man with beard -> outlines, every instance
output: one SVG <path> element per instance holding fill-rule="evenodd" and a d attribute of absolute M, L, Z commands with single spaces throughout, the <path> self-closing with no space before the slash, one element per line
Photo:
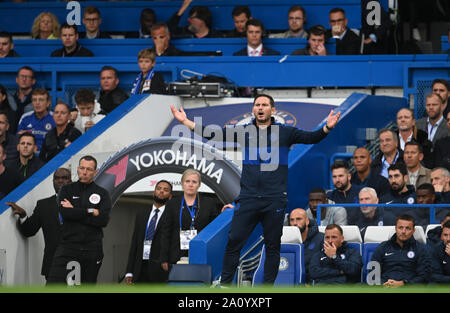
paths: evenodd
<path fill-rule="evenodd" d="M 441 96 L 434 93 L 430 93 L 426 98 L 426 110 L 427 116 L 420 119 L 416 121 L 417 128 L 422 130 L 428 133 L 428 139 L 435 145 L 436 141 L 442 138 L 444 138 L 450 135 L 450 131 L 447 127 L 445 119 L 443 115 L 443 111 L 445 110 L 445 103 Z"/>
<path fill-rule="evenodd" d="M 351 175 L 349 171 L 348 166 L 345 162 L 338 160 L 331 167 L 331 171 L 333 184 L 335 188 L 333 191 L 328 192 L 327 198 L 337 203 L 358 203 L 358 195 L 361 187 L 357 186 L 353 186 L 351 182 Z M 355 225 L 355 224 L 359 209 L 356 207 L 346 207 L 347 215 L 347 219 L 348 225 Z"/>
<path fill-rule="evenodd" d="M 19 153 L 19 158 L 15 159 L 11 161 L 7 162 L 7 166 L 13 168 L 20 174 L 21 180 L 23 182 L 31 176 L 43 166 L 44 164 L 35 154 L 37 150 L 36 142 L 34 134 L 24 132 L 20 135 L 18 140 L 17 149 Z"/>
<path fill-rule="evenodd" d="M 52 196 L 44 199 L 38 200 L 32 215 L 27 218 L 27 212 L 22 208 L 13 202 L 5 203 L 12 208 L 12 213 L 19 216 L 17 223 L 17 227 L 21 234 L 26 237 L 32 237 L 42 228 L 45 243 L 44 254 L 42 263 L 41 274 L 47 279 L 56 249 L 61 237 L 61 228 L 60 219 L 58 211 L 58 206 L 59 202 L 57 198 L 57 194 L 62 186 L 71 182 L 71 171 L 65 168 L 58 168 L 53 175 L 53 186 L 56 193 Z"/>
<path fill-rule="evenodd" d="M 431 273 L 431 259 L 427 247 L 422 243 L 416 241 L 413 236 L 415 229 L 415 221 L 413 217 L 407 214 L 399 216 L 396 221 L 395 228 L 395 234 L 388 240 L 381 243 L 375 250 L 371 260 L 379 263 L 381 272 L 381 282 L 384 287 L 394 288 L 409 284 L 425 283 L 429 280 Z"/>
<path fill-rule="evenodd" d="M 308 271 L 309 264 L 312 256 L 321 249 L 324 236 L 320 231 L 319 233 L 318 227 L 314 221 L 309 220 L 305 210 L 300 208 L 292 210 L 289 216 L 289 225 L 298 227 L 301 233 L 303 245 L 304 261 L 306 272 L 306 281 L 309 282 Z"/>
<path fill-rule="evenodd" d="M 151 209 L 149 208 L 140 212 L 136 215 L 135 226 L 128 259 L 127 272 L 125 279 L 126 284 L 131 284 L 135 282 L 142 283 L 163 283 L 167 281 L 168 277 L 168 272 L 163 270 L 161 265 L 160 256 L 161 245 L 166 243 L 161 242 L 161 234 L 160 230 L 167 214 L 165 214 L 165 203 L 172 198 L 172 184 L 165 180 L 162 180 L 157 183 L 153 196 L 154 203 Z"/>

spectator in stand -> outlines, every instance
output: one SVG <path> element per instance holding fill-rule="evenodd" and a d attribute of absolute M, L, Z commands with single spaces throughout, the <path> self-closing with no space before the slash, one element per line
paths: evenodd
<path fill-rule="evenodd" d="M 36 140 L 36 144 L 38 148 L 36 153 L 39 153 L 45 136 L 49 131 L 55 127 L 55 123 L 52 115 L 53 113 L 49 111 L 51 106 L 51 101 L 50 96 L 47 90 L 42 88 L 36 88 L 32 94 L 32 99 L 33 111 L 28 112 L 23 114 L 19 122 L 18 131 L 18 136 L 24 132 L 30 132 L 35 136 Z"/>
<path fill-rule="evenodd" d="M 77 27 L 75 24 L 71 25 L 64 23 L 61 28 L 61 39 L 63 46 L 63 48 L 56 50 L 51 53 L 51 57 L 91 57 L 95 55 L 89 50 L 81 46 L 78 42 L 79 36 Z"/>
<path fill-rule="evenodd" d="M 431 257 L 432 261 L 432 267 L 431 282 L 450 284 L 450 220 L 442 225 L 442 230 L 441 239 L 439 244 L 432 247 L 432 253 Z"/>
<path fill-rule="evenodd" d="M 329 22 L 331 29 L 329 32 L 329 36 L 336 39 L 336 55 L 355 55 L 360 54 L 360 50 L 361 42 L 360 37 L 352 30 L 347 27 L 348 21 L 346 17 L 345 11 L 341 8 L 333 8 L 329 13 Z"/>
<path fill-rule="evenodd" d="M 3 145 L 0 145 L 0 199 L 4 198 L 8 194 L 18 186 L 20 185 L 21 181 L 19 174 L 15 171 L 6 166 L 5 166 L 4 162 L 6 158 L 6 154 Z"/>
<path fill-rule="evenodd" d="M 314 281 L 315 284 L 325 283 L 326 284 L 333 284 L 356 283 L 361 281 L 362 258 L 359 251 L 348 246 L 343 235 L 343 230 L 339 225 L 333 224 L 329 224 L 325 229 L 323 245 L 323 249 L 315 253 L 312 257 L 308 268 L 310 279 Z"/>
<path fill-rule="evenodd" d="M 383 226 L 384 224 L 383 220 L 384 216 L 384 211 L 382 207 L 372 206 L 361 206 L 356 219 L 355 225 L 357 225 L 361 233 L 361 237 L 364 238 L 365 233 L 367 226 Z M 378 204 L 379 200 L 376 192 L 374 188 L 368 187 L 363 187 L 359 193 L 359 204 Z"/>
<path fill-rule="evenodd" d="M 353 154 L 353 163 L 356 170 L 352 175 L 351 181 L 352 185 L 364 187 L 370 187 L 374 189 L 378 195 L 382 195 L 389 192 L 390 188 L 389 181 L 384 177 L 380 175 L 375 173 L 371 167 L 372 162 L 372 158 L 369 151 L 365 147 L 360 147 L 355 150 Z"/>
<path fill-rule="evenodd" d="M 319 233 L 318 227 L 315 222 L 308 219 L 306 211 L 302 209 L 293 209 L 289 215 L 289 226 L 295 226 L 299 228 L 302 238 L 303 247 L 304 255 L 304 263 L 306 271 L 306 281 L 310 282 L 308 270 L 310 261 L 312 256 L 322 248 L 322 244 L 324 236 L 320 231 Z"/>
<path fill-rule="evenodd" d="M 361 5 L 362 12 L 361 19 L 361 35 L 363 43 L 363 47 L 362 54 L 388 54 L 389 50 L 389 37 L 391 25 L 392 24 L 388 14 L 381 5 L 378 24 L 369 25 L 369 21 L 373 22 L 370 17 L 370 15 L 373 9 L 370 5 L 368 5 L 371 0 L 362 0 Z"/>
<path fill-rule="evenodd" d="M 429 183 L 425 183 L 417 186 L 416 194 L 417 204 L 436 204 L 436 200 L 435 191 L 433 185 Z M 430 208 L 424 207 L 418 207 L 413 209 L 410 214 L 416 219 L 416 224 L 425 227 L 430 224 Z M 440 209 L 436 207 L 436 218 L 437 214 L 441 214 Z"/>
<path fill-rule="evenodd" d="M 4 31 L 0 31 L 0 58 L 9 57 L 17 57 L 21 56 L 14 50 L 14 45 L 12 35 L 9 33 Z"/>
<path fill-rule="evenodd" d="M 188 25 L 187 27 L 179 27 L 179 23 L 182 16 L 189 6 L 193 0 L 184 0 L 179 10 L 171 17 L 167 23 L 169 27 L 170 31 L 174 38 L 206 38 L 223 37 L 223 35 L 216 31 L 212 29 L 212 16 L 210 11 L 208 7 L 204 6 L 195 6 L 191 8 L 189 12 Z"/>
<path fill-rule="evenodd" d="M 166 23 L 162 22 L 158 22 L 153 25 L 151 31 L 151 36 L 153 41 L 154 47 L 155 52 L 157 56 L 182 56 L 184 52 L 176 48 L 170 44 L 170 32 L 168 27 Z"/>
<path fill-rule="evenodd" d="M 19 173 L 22 182 L 29 178 L 33 174 L 41 168 L 44 164 L 35 154 L 37 150 L 36 142 L 34 134 L 29 133 L 25 132 L 20 135 L 18 140 L 18 144 L 16 148 L 19 153 L 19 157 L 6 163 L 8 167 L 12 168 Z"/>
<path fill-rule="evenodd" d="M 294 5 L 289 9 L 288 14 L 288 18 L 289 30 L 283 33 L 273 34 L 269 35 L 269 38 L 307 38 L 308 34 L 304 28 L 304 26 L 306 23 L 306 12 L 304 8 L 299 5 Z"/>
<path fill-rule="evenodd" d="M 433 186 L 437 195 L 437 201 L 440 203 L 450 203 L 450 173 L 447 169 L 440 167 L 433 169 L 430 174 L 430 179 Z"/>
<path fill-rule="evenodd" d="M 331 167 L 331 172 L 333 184 L 335 189 L 327 193 L 327 198 L 337 203 L 358 203 L 358 195 L 361 188 L 357 186 L 353 186 L 351 182 L 351 174 L 349 171 L 348 165 L 344 162 L 339 160 L 333 163 Z M 355 225 L 356 220 L 359 210 L 357 207 L 346 207 L 347 215 L 347 221 L 349 225 Z"/>
<path fill-rule="evenodd" d="M 428 133 L 428 138 L 434 145 L 437 140 L 450 136 L 450 131 L 447 127 L 443 112 L 445 108 L 445 103 L 439 94 L 433 93 L 426 96 L 426 112 L 428 117 L 424 117 L 416 121 L 417 128 L 422 130 Z"/>
<path fill-rule="evenodd" d="M 443 227 L 443 225 L 449 221 L 450 221 L 450 212 L 444 216 L 439 226 L 435 227 L 427 232 L 427 243 L 429 246 L 433 246 L 440 243 Z"/>
<path fill-rule="evenodd" d="M 128 33 L 126 36 L 128 38 L 132 38 L 147 39 L 151 38 L 151 30 L 152 26 L 156 23 L 156 15 L 154 11 L 150 8 L 146 8 L 141 11 L 140 20 L 140 27 L 138 31 Z"/>
<path fill-rule="evenodd" d="M 450 112 L 449 100 L 450 94 L 450 84 L 447 80 L 443 79 L 435 79 L 432 83 L 432 92 L 440 95 L 444 102 L 444 106 L 443 115 L 445 119 L 447 117 L 449 112 Z"/>
<path fill-rule="evenodd" d="M 100 31 L 100 25 L 102 22 L 101 14 L 98 8 L 94 6 L 89 6 L 84 9 L 83 23 L 85 26 L 86 32 L 80 33 L 80 38 L 93 39 L 111 39 L 111 37 L 108 33 Z"/>
<path fill-rule="evenodd" d="M 41 150 L 39 155 L 40 159 L 44 162 L 48 162 L 61 151 L 67 147 L 75 140 L 80 136 L 81 136 L 81 132 L 71 124 L 69 123 L 70 113 L 70 109 L 68 105 L 64 103 L 57 103 L 54 109 L 53 118 L 55 123 L 55 127 L 47 133 L 44 139 Z"/>
<path fill-rule="evenodd" d="M 326 40 L 326 28 L 321 25 L 316 25 L 311 27 L 309 31 L 308 38 L 308 45 L 304 48 L 298 49 L 293 51 L 292 55 L 300 55 L 313 56 L 320 55 L 322 56 L 327 55 L 325 44 Z"/>
<path fill-rule="evenodd" d="M 408 174 L 408 178 L 407 185 L 412 185 L 416 188 L 422 184 L 431 182 L 430 178 L 430 174 L 431 170 L 421 165 L 421 161 L 423 160 L 423 152 L 422 148 L 420 144 L 414 141 L 406 142 L 403 158 L 404 156 L 404 161 L 407 168 Z"/>
<path fill-rule="evenodd" d="M 56 39 L 60 38 L 61 34 L 60 24 L 57 18 L 53 13 L 49 12 L 41 12 L 35 19 L 33 23 L 31 31 L 33 39 Z"/>
<path fill-rule="evenodd" d="M 347 225 L 347 213 L 344 207 L 323 207 L 320 212 L 321 220 L 320 222 L 317 222 L 317 210 L 319 204 L 334 204 L 334 202 L 328 199 L 327 199 L 325 190 L 321 188 L 313 188 L 309 193 L 309 206 L 307 210 L 306 209 L 307 216 L 310 221 L 314 222 L 318 225 L 326 226 L 326 225 L 330 224 Z"/>
<path fill-rule="evenodd" d="M 141 71 L 137 77 L 134 83 L 131 91 L 131 95 L 140 94 L 151 93 L 162 94 L 166 94 L 166 86 L 163 77 L 158 73 L 154 71 L 154 66 L 156 63 L 156 54 L 154 50 L 148 48 L 140 51 L 138 55 L 138 64 Z"/>
<path fill-rule="evenodd" d="M 439 139 L 435 142 L 433 153 L 434 155 L 434 167 L 443 167 L 450 171 L 450 135 Z M 447 127 L 450 134 L 450 112 L 444 117 L 446 117 Z"/>
<path fill-rule="evenodd" d="M 105 115 L 111 112 L 123 102 L 127 100 L 129 97 L 123 90 L 118 87 L 119 81 L 118 71 L 114 67 L 110 66 L 103 66 L 100 73 L 100 82 L 101 88 L 98 97 L 98 101 L 100 104 L 101 109 L 100 113 Z"/>
<path fill-rule="evenodd" d="M 433 156 L 432 152 L 433 148 L 433 144 L 428 140 L 428 136 L 426 132 L 417 128 L 413 110 L 406 108 L 401 108 L 397 113 L 396 117 L 396 121 L 398 129 L 398 135 L 399 141 L 398 148 L 403 151 L 404 151 L 406 143 L 413 140 L 419 143 L 422 147 L 424 156 L 422 162 L 425 167 L 429 168 L 433 168 Z"/>
<path fill-rule="evenodd" d="M 233 56 L 245 56 L 256 57 L 268 55 L 280 55 L 279 52 L 264 46 L 262 42 L 264 31 L 264 27 L 263 23 L 259 20 L 255 19 L 248 20 L 246 25 L 247 39 L 247 47 L 234 53 L 233 52 Z"/>
<path fill-rule="evenodd" d="M 250 10 L 248 6 L 237 6 L 233 9 L 232 14 L 232 16 L 235 28 L 225 34 L 225 37 L 233 38 L 236 37 L 246 37 L 246 25 L 247 21 L 251 19 L 252 15 Z"/>
<path fill-rule="evenodd" d="M 14 133 L 13 135 L 8 131 L 10 126 L 9 123 L 8 118 L 6 113 L 2 111 L 0 111 L 0 143 L 4 148 L 6 155 L 6 161 L 14 160 L 18 158 L 19 156 L 17 150 L 17 138 Z"/>
<path fill-rule="evenodd" d="M 89 89 L 84 88 L 77 91 L 75 95 L 75 101 L 79 111 L 79 114 L 74 124 L 76 129 L 83 134 L 106 116 L 102 114 L 98 114 L 94 112 L 95 106 L 95 94 Z"/>
<path fill-rule="evenodd" d="M 8 127 L 7 132 L 13 135 L 17 132 L 16 131 L 12 129 L 12 125 L 17 125 L 16 118 L 16 113 L 14 109 L 11 106 L 9 102 L 7 89 L 2 85 L 0 83 L 0 112 L 5 114 L 7 119 Z"/>
<path fill-rule="evenodd" d="M 392 165 L 398 163 L 404 163 L 403 158 L 403 151 L 398 149 L 398 136 L 396 132 L 390 129 L 383 128 L 379 132 L 379 146 L 380 152 L 372 164 L 372 170 L 376 173 L 381 175 L 386 178 L 388 178 L 388 168 Z"/>
<path fill-rule="evenodd" d="M 381 282 L 384 287 L 394 288 L 411 284 L 428 283 L 431 273 L 431 261 L 428 249 L 424 244 L 419 242 L 414 239 L 413 235 L 415 231 L 415 221 L 413 217 L 404 213 L 397 218 L 395 226 L 395 234 L 387 241 L 382 242 L 375 250 L 371 260 L 379 263 L 381 267 Z"/>
<path fill-rule="evenodd" d="M 10 127 L 12 132 L 16 133 L 19 121 L 22 115 L 33 110 L 32 101 L 32 94 L 33 88 L 36 83 L 35 72 L 31 67 L 27 66 L 23 66 L 18 70 L 16 78 L 16 83 L 18 87 L 14 94 L 8 96 L 8 100 L 11 107 L 16 112 L 16 116 L 14 120 L 10 120 Z"/>

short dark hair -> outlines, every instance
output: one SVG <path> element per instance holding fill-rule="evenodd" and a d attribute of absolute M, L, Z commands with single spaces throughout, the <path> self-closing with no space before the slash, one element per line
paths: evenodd
<path fill-rule="evenodd" d="M 415 221 L 414 217 L 408 214 L 402 214 L 398 216 L 397 216 L 395 225 L 397 225 L 398 221 L 400 220 L 404 220 L 413 222 L 413 226 L 415 226 Z"/>
<path fill-rule="evenodd" d="M 249 18 L 252 16 L 251 13 L 251 12 L 248 6 L 240 5 L 235 7 L 232 12 L 232 17 L 238 16 L 244 13 L 248 19 Z"/>
<path fill-rule="evenodd" d="M 95 164 L 94 169 L 98 168 L 97 167 L 97 161 L 93 156 L 89 155 L 84 155 L 86 156 L 81 157 L 79 161 L 79 165 L 80 164 L 82 160 L 91 161 L 93 161 Z"/>
<path fill-rule="evenodd" d="M 399 170 L 402 175 L 404 176 L 408 175 L 407 169 L 405 164 L 402 162 L 396 162 L 396 163 L 389 166 L 388 171 L 388 172 L 390 171 Z"/>
<path fill-rule="evenodd" d="M 435 192 L 434 186 L 430 183 L 425 183 L 421 184 L 421 185 L 417 187 L 417 191 L 420 190 L 427 190 L 434 194 Z"/>
<path fill-rule="evenodd" d="M 156 15 L 154 11 L 150 8 L 146 8 L 141 11 L 140 19 L 140 23 L 142 23 L 142 20 L 145 18 L 149 18 L 154 24 L 156 21 Z"/>
<path fill-rule="evenodd" d="M 106 66 L 103 66 L 100 72 L 100 74 L 104 71 L 109 70 L 113 71 L 116 77 L 118 77 L 118 73 L 117 69 L 112 66 L 108 65 L 104 65 Z"/>
<path fill-rule="evenodd" d="M 341 160 L 336 160 L 331 166 L 331 171 L 336 170 L 334 169 L 344 168 L 346 172 L 349 172 L 349 167 L 347 163 Z"/>
<path fill-rule="evenodd" d="M 308 39 L 309 39 L 311 35 L 320 36 L 322 36 L 323 34 L 325 41 L 326 39 L 326 35 L 327 29 L 323 26 L 319 24 L 312 26 L 308 31 Z"/>
<path fill-rule="evenodd" d="M 20 71 L 25 70 L 31 71 L 32 73 L 32 78 L 35 78 L 35 73 L 34 69 L 29 66 L 22 66 L 17 72 L 17 76 L 19 75 Z"/>
<path fill-rule="evenodd" d="M 310 194 L 314 193 L 318 193 L 325 194 L 326 196 L 326 191 L 322 188 L 318 187 L 311 189 L 309 193 Z"/>
<path fill-rule="evenodd" d="M 2 110 L 0 111 L 0 115 L 4 115 L 7 123 L 9 124 L 8 113 L 6 111 Z M 7 98 L 6 99 L 7 101 Z"/>
<path fill-rule="evenodd" d="M 172 193 L 173 189 L 173 186 L 169 181 L 162 179 L 164 180 L 159 180 L 155 186 L 155 190 L 157 186 L 161 183 L 167 183 L 170 187 Z"/>
<path fill-rule="evenodd" d="M 332 9 L 329 12 L 329 14 L 337 13 L 339 12 L 343 14 L 344 14 L 344 16 L 346 15 L 345 10 L 341 8 L 337 7 Z"/>
<path fill-rule="evenodd" d="M 71 28 L 74 29 L 76 35 L 77 33 L 78 35 L 78 29 L 76 25 L 77 24 L 68 24 L 66 21 L 63 25 L 62 23 L 61 30 L 63 29 L 67 29 Z"/>
<path fill-rule="evenodd" d="M 443 228 L 450 228 L 450 220 L 446 222 L 445 222 L 442 227 Z"/>
<path fill-rule="evenodd" d="M 447 80 L 438 78 L 439 79 L 434 79 L 432 83 L 432 87 L 437 83 L 443 84 L 446 87 L 447 91 L 450 91 L 450 84 Z"/>
<path fill-rule="evenodd" d="M 84 15 L 89 14 L 97 14 L 100 18 L 101 16 L 100 10 L 97 7 L 93 6 L 89 6 L 84 9 Z"/>
<path fill-rule="evenodd" d="M 252 18 L 254 19 L 250 19 L 246 22 L 246 26 L 247 30 L 249 25 L 250 26 L 260 27 L 263 33 L 264 33 L 265 30 L 264 25 L 261 20 L 256 19 Z"/>
<path fill-rule="evenodd" d="M 83 89 L 78 90 L 75 95 L 75 101 L 77 105 L 80 104 L 91 103 L 95 103 L 95 95 L 93 91 L 89 89 L 85 88 L 81 88 Z"/>
<path fill-rule="evenodd" d="M 211 28 L 212 24 L 212 16 L 211 12 L 208 7 L 204 6 L 193 6 L 189 12 L 189 17 L 192 17 L 195 13 L 195 17 L 199 19 L 203 20 L 208 28 Z"/>
<path fill-rule="evenodd" d="M 325 230 L 337 229 L 340 233 L 342 235 L 343 235 L 343 231 L 342 227 L 337 224 L 330 224 L 326 226 Z"/>
<path fill-rule="evenodd" d="M 19 143 L 21 138 L 24 137 L 29 137 L 33 138 L 34 144 L 36 144 L 36 139 L 34 135 L 35 134 L 33 134 L 29 132 L 23 132 L 25 133 L 21 133 L 18 137 L 17 143 Z"/>
<path fill-rule="evenodd" d="M 11 44 L 13 40 L 12 35 L 12 34 L 6 31 L 0 31 L 0 38 L 8 38 L 10 42 Z"/>
<path fill-rule="evenodd" d="M 304 24 L 306 24 L 306 10 L 300 5 L 293 5 L 293 7 L 292 5 L 288 11 L 288 16 L 289 14 L 289 13 L 297 11 L 301 11 L 303 14 Z"/>
<path fill-rule="evenodd" d="M 259 94 L 256 96 L 255 97 L 253 101 L 253 105 L 255 103 L 257 99 L 261 97 L 265 97 L 269 99 L 271 107 L 275 107 L 275 103 L 273 97 L 267 94 Z"/>
<path fill-rule="evenodd" d="M 412 140 L 408 142 L 405 145 L 405 149 L 406 151 L 406 147 L 409 146 L 417 146 L 420 153 L 423 153 L 423 149 L 421 145 L 416 141 L 414 140 Z"/>

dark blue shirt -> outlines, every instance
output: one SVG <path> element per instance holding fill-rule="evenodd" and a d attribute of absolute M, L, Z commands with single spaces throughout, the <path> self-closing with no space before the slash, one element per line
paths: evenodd
<path fill-rule="evenodd" d="M 340 191 L 336 189 L 332 191 L 327 193 L 327 198 L 337 203 L 359 203 L 359 193 L 362 187 L 351 185 L 350 189 L 345 192 Z M 360 207 L 346 207 L 347 215 L 347 221 L 348 225 L 355 225 L 358 214 L 360 211 Z"/>

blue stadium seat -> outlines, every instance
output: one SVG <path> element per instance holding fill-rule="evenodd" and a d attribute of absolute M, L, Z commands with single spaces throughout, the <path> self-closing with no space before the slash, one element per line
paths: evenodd
<path fill-rule="evenodd" d="M 211 265 L 207 264 L 174 264 L 169 274 L 168 281 L 168 285 L 199 285 L 210 286 L 212 282 L 212 269 Z"/>
<path fill-rule="evenodd" d="M 366 282 L 367 274 L 368 274 L 367 265 L 371 260 L 372 256 L 373 253 L 380 243 L 378 242 L 371 242 L 369 243 L 364 243 L 362 246 L 362 255 L 363 267 L 363 271 L 362 282 L 364 283 Z"/>
<path fill-rule="evenodd" d="M 305 282 L 306 276 L 303 253 L 303 244 L 281 244 L 280 255 L 280 264 L 278 274 L 273 286 L 280 285 L 289 285 L 294 286 Z M 259 265 L 254 274 L 253 279 L 253 285 L 261 284 L 263 283 L 264 269 L 264 263 L 266 258 L 265 247 L 264 245 Z"/>

